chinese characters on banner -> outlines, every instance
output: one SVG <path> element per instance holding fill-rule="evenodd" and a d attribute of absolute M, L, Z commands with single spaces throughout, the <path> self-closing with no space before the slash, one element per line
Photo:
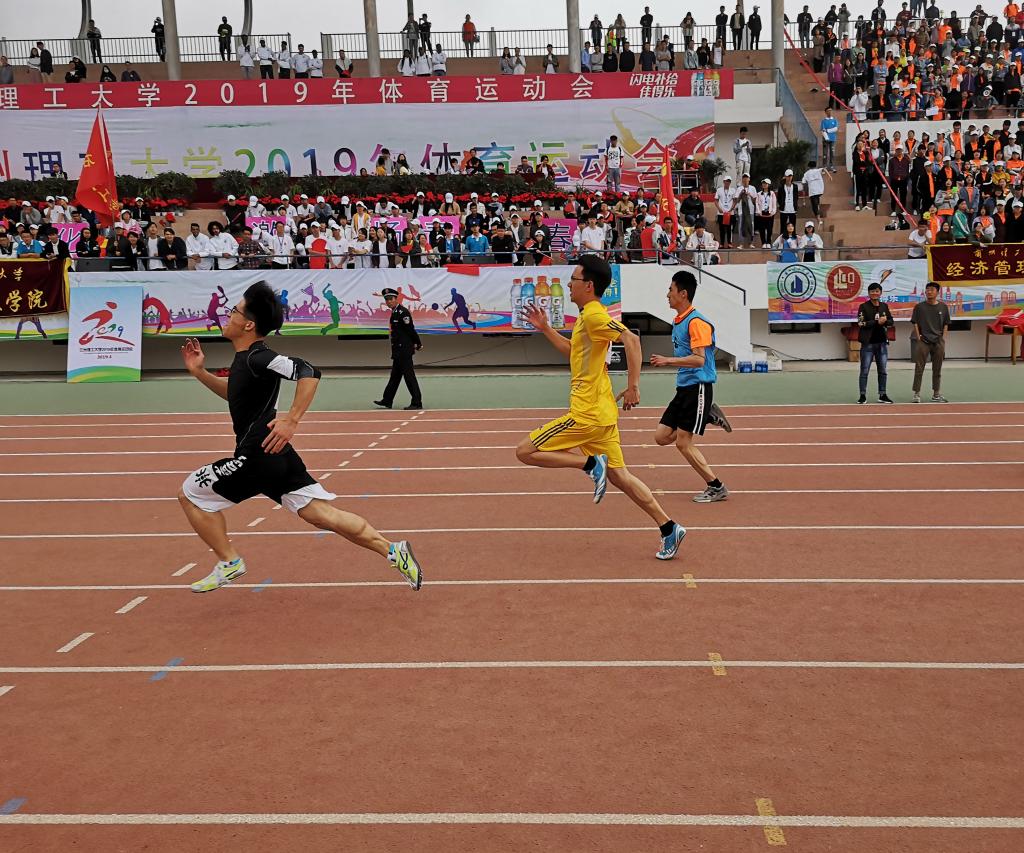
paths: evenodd
<path fill-rule="evenodd" d="M 0 263 L 0 318 L 26 317 L 60 313 L 67 311 L 67 262 L 59 259 L 34 259 L 21 261 L 13 259 L 2 259 Z"/>
<path fill-rule="evenodd" d="M 1024 291 L 1024 244 L 1015 243 L 1011 244 L 992 244 L 984 246 L 964 245 L 941 245 L 928 247 L 929 271 L 930 279 L 942 284 L 954 285 L 966 282 L 1006 283 Z"/>
<path fill-rule="evenodd" d="M 909 320 L 915 305 L 925 298 L 924 289 L 928 279 L 928 263 L 923 260 L 889 260 L 786 264 L 776 263 L 766 264 L 770 322 L 850 322 L 856 320 L 858 305 L 867 299 L 867 287 L 874 282 L 880 283 L 883 290 L 882 299 L 887 302 L 896 321 Z M 957 259 L 955 253 L 943 261 L 943 254 L 947 249 L 972 255 L 978 247 L 966 246 L 931 247 L 933 271 L 931 278 L 941 284 L 940 297 L 947 303 L 953 318 L 989 317 L 998 315 L 1007 307 L 1024 307 L 1024 280 L 1019 276 L 999 283 L 992 275 L 976 280 L 947 278 L 935 268 L 936 264 L 962 264 L 966 276 L 975 257 Z M 1007 246 L 1011 255 L 1015 249 L 1024 247 Z M 996 257 L 992 263 L 1007 259 Z M 993 246 L 997 251 L 1005 247 Z"/>
<path fill-rule="evenodd" d="M 511 175 L 524 165 L 531 171 L 546 157 L 561 188 L 604 187 L 606 179 L 605 153 L 610 135 L 617 135 L 625 153 L 621 176 L 623 188 L 656 190 L 666 148 L 673 157 L 704 156 L 714 152 L 714 97 L 679 95 L 679 87 L 663 83 L 657 97 L 645 95 L 646 75 L 620 75 L 611 80 L 587 77 L 588 87 L 574 89 L 572 75 L 548 75 L 542 99 L 528 100 L 513 95 L 530 77 L 479 78 L 398 78 L 393 89 L 367 94 L 365 85 L 373 80 L 305 81 L 234 81 L 240 89 L 228 102 L 163 99 L 159 109 L 114 99 L 104 114 L 117 171 L 146 179 L 167 171 L 180 171 L 196 178 L 214 178 L 229 169 L 255 176 L 280 170 L 293 177 L 315 174 L 327 177 L 371 174 L 384 147 L 394 155 L 405 153 L 413 167 L 436 175 L 478 156 L 488 173 L 502 168 Z M 82 139 L 86 139 L 94 113 L 88 109 L 0 109 L 0 178 L 38 179 L 60 166 L 76 179 L 83 165 Z M 316 109 L 305 109 L 306 103 L 259 99 L 239 110 L 241 87 L 251 93 L 265 85 L 274 92 L 300 85 L 321 90 L 336 84 L 351 84 L 366 97 L 329 98 Z M 214 82 L 174 83 L 194 88 Z M 439 93 L 441 81 L 448 85 L 443 99 Z"/>

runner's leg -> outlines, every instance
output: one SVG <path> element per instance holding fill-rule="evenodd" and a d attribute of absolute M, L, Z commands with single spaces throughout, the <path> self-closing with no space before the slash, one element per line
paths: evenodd
<path fill-rule="evenodd" d="M 695 471 L 708 483 L 715 482 L 717 478 L 702 452 L 693 441 L 694 435 L 684 430 L 676 430 L 675 445 L 679 451 Z"/>
<path fill-rule="evenodd" d="M 325 500 L 315 499 L 297 512 L 300 518 L 318 529 L 331 531 L 357 545 L 387 557 L 391 543 L 366 521 L 361 516 L 336 508 Z"/>
<path fill-rule="evenodd" d="M 240 557 L 232 545 L 228 536 L 225 518 L 222 511 L 205 511 L 196 506 L 185 494 L 183 490 L 179 490 L 178 500 L 191 526 L 196 533 L 214 552 L 222 562 L 232 562 Z"/>
<path fill-rule="evenodd" d="M 554 468 L 573 468 L 582 470 L 586 464 L 588 457 L 572 451 L 564 450 L 541 451 L 535 446 L 531 438 L 527 435 L 519 444 L 516 449 L 516 456 L 520 462 L 537 467 Z"/>
<path fill-rule="evenodd" d="M 625 494 L 640 508 L 654 520 L 656 524 L 660 527 L 670 521 L 670 517 L 666 514 L 646 484 L 627 470 L 624 466 L 617 468 L 608 468 L 608 481 Z"/>

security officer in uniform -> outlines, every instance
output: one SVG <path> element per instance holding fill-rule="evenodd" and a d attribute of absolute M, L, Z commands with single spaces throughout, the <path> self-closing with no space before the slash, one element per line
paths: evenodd
<path fill-rule="evenodd" d="M 390 378 L 381 399 L 373 402 L 377 406 L 388 409 L 392 408 L 394 398 L 403 376 L 411 396 L 411 404 L 405 408 L 409 410 L 418 410 L 423 408 L 420 388 L 416 379 L 413 362 L 414 352 L 421 350 L 422 345 L 409 310 L 400 304 L 398 291 L 392 288 L 384 288 L 381 293 L 391 311 L 390 324 L 390 337 L 393 364 Z"/>

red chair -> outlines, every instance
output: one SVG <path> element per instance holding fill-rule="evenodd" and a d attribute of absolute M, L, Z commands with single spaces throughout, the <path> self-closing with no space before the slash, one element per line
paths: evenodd
<path fill-rule="evenodd" d="M 986 329 L 985 362 L 989 361 L 990 338 L 994 335 L 1011 334 L 1010 356 L 1012 365 L 1016 365 L 1018 349 L 1017 339 L 1024 337 L 1024 310 L 1014 308 L 1005 310 L 991 323 L 987 324 Z M 1021 358 L 1024 359 L 1024 340 L 1022 340 L 1021 348 Z"/>

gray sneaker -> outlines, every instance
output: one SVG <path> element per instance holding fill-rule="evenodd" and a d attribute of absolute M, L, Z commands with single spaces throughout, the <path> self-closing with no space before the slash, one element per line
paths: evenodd
<path fill-rule="evenodd" d="M 921 399 L 920 394 L 915 393 L 913 396 L 911 403 L 920 403 Z"/>
<path fill-rule="evenodd" d="M 931 399 L 931 402 L 938 403 L 946 403 L 949 401 L 940 394 L 934 394 Z"/>
<path fill-rule="evenodd" d="M 732 433 L 732 428 L 730 423 L 723 412 L 720 408 L 717 403 L 712 403 L 709 412 L 708 422 L 713 425 L 721 428 L 728 433 Z"/>
<path fill-rule="evenodd" d="M 727 488 L 724 484 L 719 487 L 713 487 L 709 485 L 703 492 L 695 496 L 692 500 L 697 503 L 708 503 L 722 501 L 726 500 L 730 494 Z"/>

